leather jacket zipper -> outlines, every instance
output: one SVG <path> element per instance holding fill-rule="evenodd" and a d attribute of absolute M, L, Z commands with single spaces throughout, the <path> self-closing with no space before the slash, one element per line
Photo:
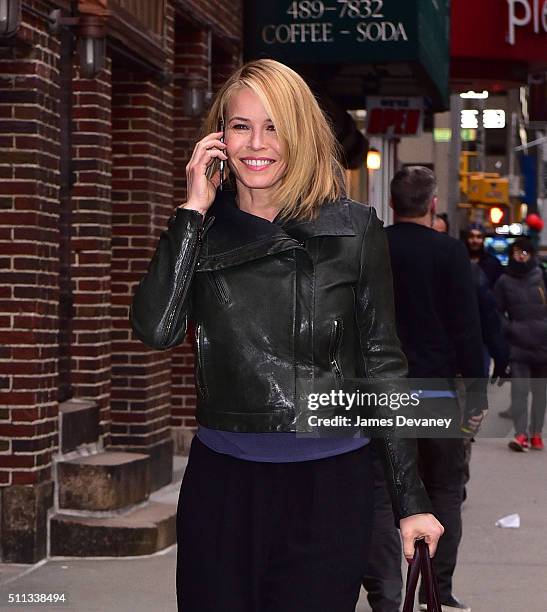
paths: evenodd
<path fill-rule="evenodd" d="M 212 271 L 210 274 L 211 284 L 214 292 L 217 298 L 221 303 L 226 304 L 229 302 L 229 298 L 228 289 L 226 283 L 224 279 L 220 273 L 216 271 Z"/>
<path fill-rule="evenodd" d="M 203 350 L 202 327 L 201 323 L 196 326 L 196 345 L 197 357 L 196 380 L 197 385 L 199 394 L 204 398 L 207 397 L 207 391 L 204 380 L 204 359 Z"/>
<path fill-rule="evenodd" d="M 213 222 L 215 217 L 211 216 L 207 221 L 205 221 L 203 226 L 197 230 L 197 237 L 198 247 L 191 252 L 189 262 L 187 262 L 188 255 L 185 254 L 185 257 L 178 268 L 181 270 L 185 270 L 187 266 L 191 270 L 193 270 L 199 254 L 202 236 L 206 232 Z M 181 282 L 175 293 L 173 307 L 168 318 L 163 336 L 164 340 L 168 336 L 173 322 L 175 313 L 178 305 L 184 297 L 182 294 L 185 283 Z"/>
<path fill-rule="evenodd" d="M 329 361 L 336 380 L 338 383 L 342 383 L 343 378 L 338 359 L 339 350 L 342 338 L 343 330 L 343 322 L 339 319 L 335 319 L 332 324 L 331 336 L 329 350 Z"/>

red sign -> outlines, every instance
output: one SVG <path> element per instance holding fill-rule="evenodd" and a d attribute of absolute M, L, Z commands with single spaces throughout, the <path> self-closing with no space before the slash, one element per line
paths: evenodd
<path fill-rule="evenodd" d="M 457 81 L 465 81 L 467 86 L 473 84 L 495 90 L 497 82 L 500 88 L 508 84 L 526 83 L 528 71 L 547 69 L 547 0 L 476 0 L 458 0 L 451 3 L 451 78 Z"/>
<path fill-rule="evenodd" d="M 422 131 L 423 116 L 422 103 L 421 98 L 377 97 L 367 97 L 367 126 L 366 130 L 368 135 L 380 135 L 389 137 L 414 136 L 420 135 Z"/>

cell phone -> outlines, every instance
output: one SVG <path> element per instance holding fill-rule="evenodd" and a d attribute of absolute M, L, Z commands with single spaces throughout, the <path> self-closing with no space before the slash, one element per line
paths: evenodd
<path fill-rule="evenodd" d="M 219 188 L 222 192 L 224 184 L 225 161 L 221 159 L 219 162 L 219 177 L 220 179 L 219 184 Z M 224 122 L 222 118 L 219 121 L 218 131 L 223 133 L 221 137 L 220 141 L 224 143 Z"/>

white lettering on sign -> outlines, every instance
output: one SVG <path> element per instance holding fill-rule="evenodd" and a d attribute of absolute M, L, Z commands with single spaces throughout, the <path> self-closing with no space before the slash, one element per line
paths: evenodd
<path fill-rule="evenodd" d="M 308 42 L 315 43 L 324 43 L 333 42 L 332 29 L 332 23 L 328 22 L 320 23 L 317 22 L 313 23 L 297 23 L 273 25 L 274 24 L 266 25 L 262 31 L 262 39 L 267 44 L 273 44 L 277 43 L 284 44 L 304 43 Z"/>
<path fill-rule="evenodd" d="M 499 129 L 505 127 L 505 111 L 501 109 L 485 109 L 483 112 L 483 124 L 484 128 L 489 129 Z"/>
<path fill-rule="evenodd" d="M 358 34 L 357 39 L 358 42 L 376 42 L 378 41 L 387 42 L 403 40 L 408 42 L 408 38 L 402 22 L 395 24 L 391 22 L 381 21 L 383 22 L 361 22 L 356 25 L 356 29 Z"/>
<path fill-rule="evenodd" d="M 461 111 L 461 128 L 466 129 L 478 129 L 478 110 L 465 109 Z"/>
<path fill-rule="evenodd" d="M 509 25 L 508 40 L 509 44 L 515 45 L 516 39 L 516 28 L 526 26 L 533 21 L 533 31 L 537 34 L 542 32 L 547 34 L 547 0 L 507 0 L 508 8 L 508 27 Z"/>
<path fill-rule="evenodd" d="M 289 3 L 285 12 L 290 18 L 289 23 L 271 23 L 264 26 L 261 32 L 262 40 L 266 45 L 310 43 L 330 43 L 342 37 L 346 40 L 351 39 L 355 42 L 388 42 L 409 41 L 404 23 L 397 21 L 390 21 L 384 12 L 384 0 L 333 0 L 329 2 L 322 0 L 295 0 Z M 322 22 L 323 18 L 331 19 L 331 22 Z"/>
<path fill-rule="evenodd" d="M 502 109 L 485 109 L 482 114 L 482 124 L 485 129 L 499 129 L 505 127 L 505 111 Z M 474 109 L 465 109 L 461 111 L 461 128 L 466 129 L 478 129 L 479 125 L 479 111 Z"/>

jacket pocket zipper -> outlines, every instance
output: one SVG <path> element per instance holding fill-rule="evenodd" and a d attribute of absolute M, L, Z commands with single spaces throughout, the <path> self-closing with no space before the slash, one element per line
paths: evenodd
<path fill-rule="evenodd" d="M 343 333 L 343 322 L 339 319 L 334 319 L 332 326 L 329 350 L 329 361 L 337 383 L 341 383 L 343 380 L 342 374 L 338 359 L 338 355 Z"/>
<path fill-rule="evenodd" d="M 226 304 L 229 302 L 229 295 L 227 286 L 225 281 L 220 272 L 212 271 L 209 276 L 213 290 L 217 298 L 221 303 Z"/>
<path fill-rule="evenodd" d="M 201 323 L 196 326 L 196 343 L 197 357 L 196 380 L 197 385 L 199 394 L 204 398 L 207 397 L 207 391 L 204 380 L 204 361 L 203 350 L 202 329 L 202 325 Z"/>

